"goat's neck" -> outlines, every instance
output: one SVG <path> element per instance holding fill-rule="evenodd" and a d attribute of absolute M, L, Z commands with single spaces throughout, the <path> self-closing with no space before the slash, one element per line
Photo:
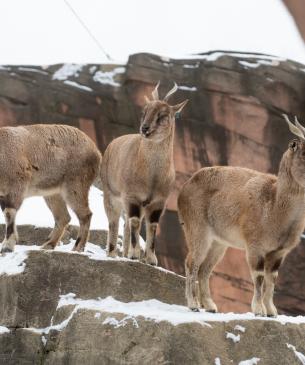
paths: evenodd
<path fill-rule="evenodd" d="M 281 161 L 277 180 L 276 187 L 276 209 L 282 210 L 284 212 L 289 214 L 289 211 L 293 211 L 296 213 L 305 214 L 305 189 L 298 184 L 292 176 L 290 168 L 290 164 L 287 160 L 284 155 Z"/>
<path fill-rule="evenodd" d="M 157 142 L 142 138 L 140 148 L 140 153 L 143 158 L 153 164 L 160 166 L 170 166 L 173 162 L 173 155 L 174 137 L 175 129 L 174 125 L 173 125 L 169 136 L 161 141 Z"/>

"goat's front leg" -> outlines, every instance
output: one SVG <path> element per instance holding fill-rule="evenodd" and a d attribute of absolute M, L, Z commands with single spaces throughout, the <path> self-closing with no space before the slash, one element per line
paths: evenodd
<path fill-rule="evenodd" d="M 152 265 L 157 265 L 158 261 L 155 252 L 155 241 L 156 233 L 160 217 L 162 215 L 164 204 L 160 203 L 161 204 L 155 204 L 146 208 L 145 211 L 146 236 L 145 261 L 146 263 Z"/>
<path fill-rule="evenodd" d="M 271 252 L 266 255 L 265 266 L 265 282 L 264 295 L 263 299 L 267 312 L 267 316 L 272 317 L 277 317 L 277 310 L 273 302 L 273 298 L 275 283 L 278 276 L 278 271 L 283 261 L 286 253 L 281 250 L 277 250 Z"/>
<path fill-rule="evenodd" d="M 264 269 L 265 261 L 264 257 L 256 254 L 254 255 L 247 253 L 247 257 L 249 265 L 250 271 L 254 286 L 254 293 L 251 305 L 252 312 L 256 315 L 261 316 L 266 316 L 266 310 L 265 306 L 263 302 L 263 297 L 264 275 Z"/>

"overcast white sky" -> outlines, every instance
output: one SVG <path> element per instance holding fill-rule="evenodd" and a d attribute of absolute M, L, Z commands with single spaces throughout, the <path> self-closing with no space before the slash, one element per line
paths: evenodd
<path fill-rule="evenodd" d="M 217 49 L 268 53 L 296 60 L 305 64 L 305 48 L 291 17 L 280 0 L 133 0 L 68 0 L 107 51 L 116 60 L 125 62 L 130 54 L 142 51 L 177 57 L 190 53 L 203 52 Z M 62 62 L 91 63 L 101 63 L 107 60 L 78 22 L 63 0 L 0 0 L 0 37 L 1 41 L 0 64 L 48 64 Z"/>

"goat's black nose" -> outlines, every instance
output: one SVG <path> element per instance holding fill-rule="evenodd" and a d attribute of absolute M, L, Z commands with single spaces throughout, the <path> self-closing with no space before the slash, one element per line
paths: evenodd
<path fill-rule="evenodd" d="M 141 130 L 143 134 L 146 134 L 149 130 L 149 126 L 147 125 L 142 125 Z"/>

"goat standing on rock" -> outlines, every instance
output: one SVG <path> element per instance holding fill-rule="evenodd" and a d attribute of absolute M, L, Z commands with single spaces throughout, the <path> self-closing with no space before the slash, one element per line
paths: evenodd
<path fill-rule="evenodd" d="M 178 199 L 179 216 L 184 230 L 189 252 L 186 259 L 186 294 L 188 305 L 192 310 L 198 310 L 198 304 L 208 311 L 215 312 L 217 308 L 210 295 L 209 278 L 214 267 L 223 256 L 228 246 L 246 250 L 246 255 L 254 285 L 254 294 L 252 302 L 252 311 L 257 315 L 277 316 L 277 311 L 273 301 L 274 287 L 279 268 L 285 257 L 299 242 L 305 223 L 305 129 L 296 121 L 296 126 L 291 123 L 285 114 L 286 120 L 292 133 L 300 137 L 289 143 L 289 147 L 282 157 L 277 178 L 275 176 L 240 167 L 219 167 L 203 168 L 193 175 L 184 185 Z M 199 303 L 197 299 L 196 286 L 197 276 L 199 281 Z"/>
<path fill-rule="evenodd" d="M 43 196 L 54 217 L 55 226 L 43 248 L 51 249 L 56 246 L 70 220 L 66 203 L 74 211 L 80 223 L 80 230 L 73 250 L 79 251 L 83 250 L 87 240 L 92 213 L 89 208 L 88 201 L 88 195 L 90 187 L 94 181 L 100 180 L 100 173 L 101 155 L 93 141 L 77 128 L 65 125 L 39 125 L 34 125 L 14 127 L 0 127 L 0 204 L 6 220 L 6 234 L 1 249 L 2 253 L 13 251 L 17 240 L 17 230 L 15 224 L 16 214 L 24 199 L 31 196 Z"/>
<path fill-rule="evenodd" d="M 126 215 L 123 244 L 123 255 L 133 259 L 140 259 L 139 233 L 142 219 L 145 214 L 146 230 L 146 242 L 145 259 L 148 264 L 157 265 L 157 258 L 155 254 L 154 240 L 159 219 L 164 209 L 165 203 L 175 179 L 175 174 L 173 156 L 173 149 L 176 113 L 180 112 L 186 104 L 187 100 L 175 106 L 170 106 L 167 102 L 168 98 L 178 89 L 176 83 L 173 89 L 169 91 L 163 100 L 159 100 L 158 91 L 159 83 L 152 93 L 153 100 L 146 100 L 140 128 L 140 134 L 134 134 L 121 136 L 110 143 L 105 152 L 102 167 L 102 180 L 104 192 L 104 203 L 109 222 L 109 230 L 107 244 L 108 256 L 116 257 L 116 251 L 119 219 L 122 209 Z"/>

